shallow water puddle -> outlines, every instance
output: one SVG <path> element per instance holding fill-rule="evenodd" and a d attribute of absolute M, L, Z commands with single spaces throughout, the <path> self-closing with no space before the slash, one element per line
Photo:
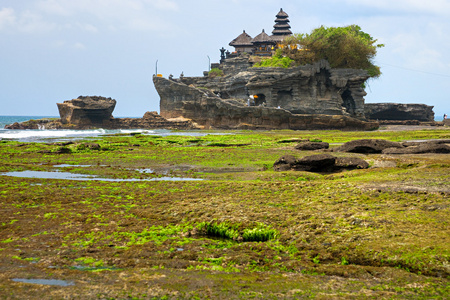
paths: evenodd
<path fill-rule="evenodd" d="M 75 284 L 71 281 L 62 280 L 50 279 L 27 279 L 15 278 L 11 281 L 26 283 L 35 284 L 47 285 L 60 286 L 70 286 Z"/>
<path fill-rule="evenodd" d="M 113 178 L 104 178 L 92 175 L 78 174 L 71 173 L 67 172 L 63 172 L 35 171 L 16 171 L 14 172 L 0 173 L 0 175 L 5 176 L 27 178 L 53 179 L 76 180 L 83 181 L 87 181 L 91 180 L 96 181 L 105 181 L 120 182 L 143 181 L 200 181 L 204 179 L 193 178 L 171 177 L 159 177 L 142 179 L 132 178 L 123 179 Z"/>

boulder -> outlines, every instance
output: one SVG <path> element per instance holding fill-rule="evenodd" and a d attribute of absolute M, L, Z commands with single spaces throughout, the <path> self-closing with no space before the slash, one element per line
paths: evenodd
<path fill-rule="evenodd" d="M 321 154 L 317 155 L 307 156 L 295 161 L 291 166 L 292 169 L 298 171 L 322 172 L 326 172 L 330 171 L 334 168 L 336 157 L 328 154 Z"/>
<path fill-rule="evenodd" d="M 290 170 L 292 165 L 296 162 L 296 158 L 294 156 L 290 155 L 285 155 L 281 157 L 274 163 L 273 168 L 276 171 L 285 171 Z"/>
<path fill-rule="evenodd" d="M 348 157 L 340 157 L 338 158 L 328 154 L 322 154 L 318 155 L 307 156 L 297 160 L 293 155 L 285 155 L 281 157 L 274 163 L 273 167 L 275 171 L 284 171 L 293 170 L 298 171 L 321 172 L 332 172 L 344 170 L 361 169 L 365 169 L 369 167 L 368 163 L 362 159 L 358 158 Z"/>
<path fill-rule="evenodd" d="M 385 154 L 420 154 L 427 153 L 446 154 L 450 153 L 450 146 L 446 145 L 447 144 L 427 143 L 423 143 L 422 145 L 406 147 L 404 148 L 388 148 L 383 150 L 382 153 Z"/>
<path fill-rule="evenodd" d="M 306 142 L 302 142 L 296 145 L 295 148 L 295 149 L 300 150 L 315 150 L 328 149 L 329 147 L 329 143 L 323 142 L 312 142 L 308 141 Z"/>
<path fill-rule="evenodd" d="M 429 140 L 421 142 L 417 142 L 411 141 L 403 142 L 402 144 L 404 147 L 419 146 L 426 144 L 424 143 L 431 144 L 450 144 L 450 140 L 448 139 L 437 139 L 435 140 Z"/>
<path fill-rule="evenodd" d="M 384 149 L 391 148 L 403 148 L 404 146 L 400 143 L 379 139 L 359 139 L 361 140 L 356 140 L 348 142 L 332 150 L 335 152 L 341 152 L 362 153 L 381 153 Z"/>
<path fill-rule="evenodd" d="M 336 158 L 335 167 L 338 169 L 349 169 L 347 170 L 354 169 L 365 169 L 369 168 L 369 164 L 364 160 L 360 158 L 352 157 L 338 157 Z"/>

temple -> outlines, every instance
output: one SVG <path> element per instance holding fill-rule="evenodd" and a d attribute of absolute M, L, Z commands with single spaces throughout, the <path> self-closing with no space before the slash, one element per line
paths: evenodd
<path fill-rule="evenodd" d="M 229 43 L 230 46 L 234 47 L 235 51 L 231 53 L 227 52 L 226 58 L 231 58 L 236 57 L 244 53 L 260 56 L 272 56 L 274 52 L 281 44 L 285 37 L 292 35 L 289 23 L 288 14 L 281 8 L 276 17 L 274 28 L 270 37 L 263 28 L 262 32 L 253 38 L 244 31 Z"/>
<path fill-rule="evenodd" d="M 343 68 L 332 68 L 327 60 L 322 60 L 309 64 L 293 66 L 288 68 L 272 67 L 255 67 L 256 63 L 267 57 L 274 55 L 277 48 L 281 48 L 286 38 L 292 35 L 287 14 L 281 8 L 277 15 L 272 35 L 268 35 L 264 30 L 253 38 L 244 31 L 229 44 L 236 50 L 231 53 L 222 46 L 220 63 L 212 63 L 209 71 L 205 71 L 201 77 L 186 77 L 182 73 L 178 79 L 171 76 L 167 79 L 158 75 L 153 76 L 153 81 L 160 98 L 160 115 L 169 120 L 190 120 L 197 128 L 214 129 L 290 129 L 294 130 L 327 129 L 358 130 L 370 130 L 379 127 L 378 121 L 371 120 L 368 116 L 374 116 L 378 119 L 387 114 L 378 111 L 392 111 L 402 109 L 406 112 L 411 108 L 389 107 L 366 109 L 364 98 L 366 94 L 364 84 L 370 76 L 366 70 Z M 434 115 L 431 111 L 424 120 L 432 119 Z"/>

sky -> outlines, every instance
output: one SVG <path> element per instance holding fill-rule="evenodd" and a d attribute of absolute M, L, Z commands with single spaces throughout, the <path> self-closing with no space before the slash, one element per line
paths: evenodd
<path fill-rule="evenodd" d="M 211 63 L 220 61 L 220 47 L 233 50 L 228 44 L 244 30 L 253 37 L 261 33 L 263 28 L 269 34 L 273 29 L 275 17 L 281 7 L 289 16 L 293 33 L 309 33 L 319 26 L 334 27 L 356 24 L 386 47 L 379 49 L 374 62 L 381 67 L 382 77 L 368 81 L 366 103 L 386 102 L 405 103 L 421 103 L 433 106 L 437 120 L 445 113 L 450 113 L 450 37 L 450 0 L 314 0 L 122 0 L 0 0 L 0 115 L 58 116 L 57 103 L 76 98 L 80 95 L 96 95 L 117 99 L 114 117 L 141 117 L 147 111 L 159 111 L 159 97 L 153 85 L 152 76 L 156 71 L 166 77 L 172 74 L 178 78 L 182 71 L 185 76 L 202 76 Z"/>

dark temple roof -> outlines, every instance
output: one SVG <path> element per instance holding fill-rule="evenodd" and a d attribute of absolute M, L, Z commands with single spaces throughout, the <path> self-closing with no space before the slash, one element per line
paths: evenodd
<path fill-rule="evenodd" d="M 265 33 L 264 28 L 261 33 L 255 37 L 252 41 L 254 43 L 262 43 L 273 42 L 273 40 L 270 36 Z"/>
<path fill-rule="evenodd" d="M 289 17 L 287 13 L 282 10 L 284 9 L 280 8 L 280 10 L 278 14 L 275 16 L 278 18 L 287 18 Z"/>
<path fill-rule="evenodd" d="M 276 16 L 275 24 L 272 33 L 275 36 L 282 36 L 291 35 L 292 33 L 290 29 L 291 27 L 288 23 L 290 22 L 288 18 L 288 14 L 284 12 L 282 8 L 281 8 L 279 13 Z"/>
<path fill-rule="evenodd" d="M 229 43 L 230 46 L 252 46 L 252 37 L 245 32 L 245 29 L 242 34 L 241 34 L 236 38 Z"/>

